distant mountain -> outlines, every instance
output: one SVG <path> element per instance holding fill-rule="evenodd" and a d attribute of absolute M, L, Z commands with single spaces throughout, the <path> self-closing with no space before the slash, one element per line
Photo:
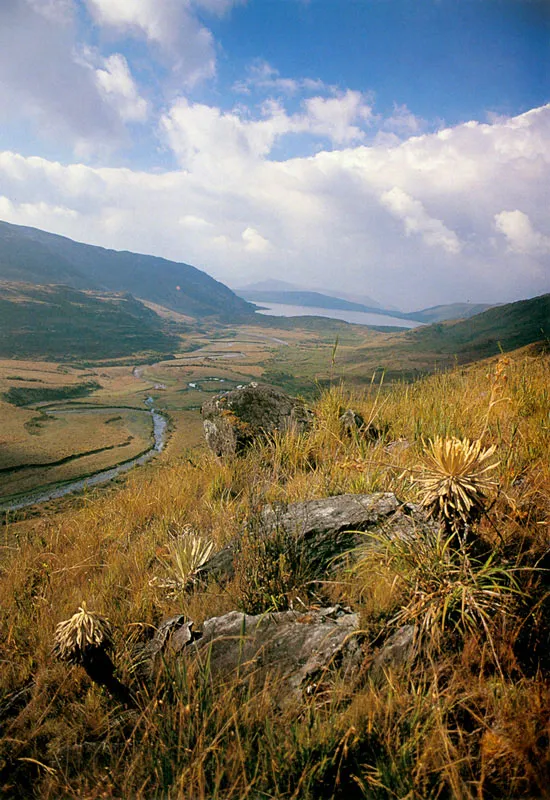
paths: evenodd
<path fill-rule="evenodd" d="M 439 354 L 456 355 L 460 362 L 474 360 L 495 355 L 501 351 L 509 351 L 550 337 L 550 293 L 530 299 L 493 307 L 468 319 L 456 322 L 439 322 L 409 331 L 403 337 L 408 349 L 433 352 Z"/>
<path fill-rule="evenodd" d="M 268 279 L 241 287 L 235 290 L 239 296 L 244 297 L 246 293 L 253 292 L 260 292 L 263 294 L 266 292 L 311 292 L 325 297 L 341 299 L 372 308 L 381 309 L 382 305 L 368 295 L 360 295 L 327 289 L 316 290 L 306 286 L 275 279 Z"/>
<path fill-rule="evenodd" d="M 48 358 L 62 361 L 103 359 L 149 353 L 170 353 L 177 347 L 178 339 L 165 331 L 163 321 L 152 311 L 129 295 L 94 293 L 57 285 L 42 286 L 12 282 L 0 282 L 0 358 Z"/>
<path fill-rule="evenodd" d="M 271 303 L 328 309 L 375 313 L 385 316 L 404 317 L 402 313 L 383 309 L 379 306 L 370 306 L 308 290 L 300 291 L 283 291 L 255 290 L 248 289 L 237 291 L 241 297 L 256 304 Z"/>
<path fill-rule="evenodd" d="M 405 318 L 426 323 L 431 323 L 452 320 L 457 320 L 466 319 L 483 312 L 494 306 L 490 304 L 454 303 L 455 304 L 440 305 L 413 312 L 401 314 Z"/>
<path fill-rule="evenodd" d="M 241 292 L 246 291 L 268 292 L 275 291 L 309 291 L 308 287 L 281 280 L 273 279 L 267 279 L 267 280 L 251 283 L 239 288 L 235 289 L 236 293 L 241 297 Z"/>
<path fill-rule="evenodd" d="M 251 315 L 253 308 L 224 285 L 193 266 L 152 256 L 120 251 L 79 243 L 67 238 L 32 228 L 19 226 L 0 221 L 0 280 L 17 281 L 38 284 L 64 284 L 73 288 L 115 292 L 128 292 L 137 297 L 194 317 L 217 316 L 227 321 Z"/>
<path fill-rule="evenodd" d="M 370 296 L 365 294 L 361 294 L 332 290 L 323 289 L 322 293 L 331 297 L 336 297 L 358 303 L 374 309 L 384 310 L 395 315 L 393 312 L 397 311 L 399 317 L 399 309 L 392 305 L 388 306 L 384 306 L 376 300 Z"/>

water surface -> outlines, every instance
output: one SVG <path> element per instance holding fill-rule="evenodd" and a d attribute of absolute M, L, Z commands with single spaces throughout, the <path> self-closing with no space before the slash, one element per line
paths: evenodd
<path fill-rule="evenodd" d="M 262 310 L 257 312 L 265 315 L 286 317 L 303 316 L 319 316 L 361 325 L 392 326 L 407 329 L 418 327 L 423 323 L 369 312 L 361 312 L 335 309 L 331 309 L 261 302 Z"/>

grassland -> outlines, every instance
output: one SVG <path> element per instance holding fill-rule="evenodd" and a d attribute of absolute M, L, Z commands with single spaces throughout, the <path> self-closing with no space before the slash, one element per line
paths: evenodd
<path fill-rule="evenodd" d="M 152 440 L 151 418 L 144 410 L 143 400 L 147 386 L 134 377 L 129 367 L 88 371 L 55 363 L 10 360 L 0 362 L 0 497 L 4 498 L 58 482 L 63 482 L 110 467 L 134 457 L 148 448 Z M 19 405 L 22 401 L 34 402 L 31 407 Z M 125 407 L 113 411 L 118 405 Z"/>
<path fill-rule="evenodd" d="M 413 800 L 547 797 L 550 778 L 548 620 L 548 530 L 550 523 L 550 357 L 538 348 L 527 348 L 514 355 L 387 387 L 350 388 L 339 384 L 316 396 L 314 429 L 306 438 L 289 434 L 252 449 L 245 457 L 222 461 L 174 436 L 165 458 L 129 476 L 124 485 L 88 497 L 68 508 L 4 525 L 0 582 L 0 684 L 3 733 L 0 743 L 0 787 L 5 797 L 82 798 L 162 797 L 200 800 L 250 798 L 409 798 Z M 335 682 L 328 691 L 279 710 L 273 702 L 270 684 L 247 690 L 235 682 L 213 683 L 206 669 L 196 672 L 168 656 L 137 711 L 125 711 L 88 679 L 83 670 L 56 662 L 51 652 L 55 623 L 70 616 L 82 601 L 110 618 L 115 627 L 116 661 L 121 679 L 130 680 L 131 644 L 170 614 L 183 613 L 200 624 L 205 618 L 243 607 L 242 584 L 193 586 L 176 596 L 166 593 L 151 579 L 166 575 L 167 543 L 188 525 L 219 549 L 264 503 L 314 498 L 346 492 L 394 491 L 402 500 L 417 501 L 421 492 L 414 479 L 426 439 L 439 435 L 480 438 L 484 447 L 495 445 L 497 486 L 488 511 L 476 526 L 476 537 L 515 593 L 494 584 L 499 600 L 482 628 L 461 627 L 410 668 L 393 673 L 388 681 L 350 686 Z M 401 566 L 396 572 L 342 571 L 314 589 L 317 602 L 344 602 L 362 613 L 365 666 L 400 609 L 414 610 L 411 572 Z M 337 417 L 350 405 L 384 432 L 379 441 L 343 436 Z M 307 600 L 312 587 L 295 584 L 288 575 L 286 601 Z M 288 347 L 317 348 L 319 341 L 312 333 L 312 342 L 281 345 L 268 358 L 288 358 Z M 252 585 L 268 610 L 272 601 L 259 580 Z M 250 353 L 235 369 L 251 368 L 260 353 Z M 324 374 L 339 367 L 337 360 L 323 365 Z M 203 364 L 187 364 L 173 369 L 207 369 Z M 194 412 L 180 411 L 183 423 Z"/>
<path fill-rule="evenodd" d="M 323 388 L 338 380 L 359 389 L 374 383 L 413 379 L 469 358 L 472 352 L 452 351 L 467 335 L 461 325 L 480 325 L 476 318 L 457 325 L 450 324 L 407 333 L 383 332 L 329 320 L 303 319 L 296 321 L 263 317 L 260 323 L 228 326 L 217 323 L 189 325 L 189 320 L 176 312 L 153 308 L 178 327 L 177 348 L 163 360 L 144 363 L 142 358 L 120 358 L 109 361 L 67 363 L 0 360 L 0 405 L 2 416 L 0 464 L 16 467 L 31 463 L 35 467 L 6 476 L 0 472 L 0 496 L 71 478 L 90 473 L 125 460 L 144 450 L 151 437 L 126 412 L 120 425 L 100 426 L 95 437 L 96 416 L 77 415 L 55 420 L 22 404 L 18 411 L 12 404 L 50 403 L 59 408 L 67 404 L 143 409 L 147 396 L 173 419 L 172 430 L 179 443 L 186 441 L 186 431 L 179 429 L 184 419 L 189 441 L 195 441 L 200 424 L 198 412 L 207 395 L 260 379 L 312 400 L 318 398 Z M 525 336 L 518 327 L 526 312 L 512 306 L 505 307 L 506 321 L 510 323 L 514 342 Z M 537 300 L 530 316 L 531 336 L 538 331 L 546 306 Z M 498 351 L 495 331 L 500 329 L 491 316 L 476 335 L 478 345 L 489 328 L 492 332 L 492 347 Z M 71 459 L 52 468 L 37 469 L 36 465 Z"/>

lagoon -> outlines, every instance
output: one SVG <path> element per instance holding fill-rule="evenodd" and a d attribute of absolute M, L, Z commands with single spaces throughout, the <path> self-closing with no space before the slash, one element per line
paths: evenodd
<path fill-rule="evenodd" d="M 302 316 L 317 316 L 339 320 L 354 324 L 398 327 L 408 329 L 419 327 L 422 323 L 390 316 L 374 313 L 312 307 L 261 302 L 262 309 L 256 312 L 266 315 L 287 317 Z"/>

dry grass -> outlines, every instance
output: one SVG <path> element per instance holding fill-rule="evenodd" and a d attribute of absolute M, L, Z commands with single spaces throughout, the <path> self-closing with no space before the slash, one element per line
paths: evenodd
<path fill-rule="evenodd" d="M 169 452 L 166 461 L 144 467 L 120 487 L 77 501 L 72 509 L 3 527 L 0 585 L 0 687 L 6 706 L 0 750 L 1 787 L 5 797 L 56 797 L 281 798 L 442 798 L 545 797 L 550 778 L 548 661 L 544 644 L 548 635 L 547 577 L 534 569 L 545 564 L 550 518 L 550 369 L 548 357 L 526 351 L 497 366 L 496 360 L 408 385 L 367 389 L 358 397 L 337 386 L 319 398 L 315 428 L 309 437 L 279 436 L 240 459 L 221 462 L 204 451 Z M 174 598 L 153 584 L 165 577 L 169 543 L 189 526 L 218 549 L 264 504 L 279 499 L 290 501 L 346 492 L 394 491 L 405 500 L 417 501 L 422 491 L 412 480 L 425 440 L 436 436 L 481 439 L 484 447 L 495 447 L 497 501 L 477 526 L 478 537 L 514 592 L 501 591 L 499 612 L 484 604 L 480 624 L 464 625 L 459 636 L 433 650 L 432 658 L 378 686 L 333 686 L 333 692 L 282 712 L 273 707 L 270 684 L 247 688 L 213 683 L 206 667 L 188 671 L 181 662 L 167 660 L 139 712 L 125 713 L 80 670 L 57 663 L 51 653 L 56 624 L 72 614 L 83 600 L 112 621 L 117 666 L 123 679 L 129 667 L 129 644 L 137 634 L 174 613 L 185 613 L 197 622 L 235 608 L 240 599 L 238 584 L 192 588 Z M 401 599 L 420 578 L 409 566 L 394 562 L 383 577 L 346 574 L 326 592 L 359 608 L 368 631 L 381 637 L 405 603 L 391 590 L 396 573 L 400 575 Z M 342 430 L 337 417 L 351 406 L 382 433 L 376 442 Z M 443 581 L 451 574 L 439 565 Z"/>
<path fill-rule="evenodd" d="M 15 409 L 30 417 L 23 429 L 12 428 L 11 435 L 5 436 L 0 454 L 0 469 L 4 470 L 1 476 L 0 497 L 32 490 L 36 487 L 77 478 L 82 475 L 93 473 L 134 457 L 148 448 L 152 439 L 152 425 L 150 416 L 142 411 L 122 410 L 118 411 L 66 413 L 59 411 L 53 416 L 20 409 Z M 67 458 L 64 464 L 54 464 Z"/>

